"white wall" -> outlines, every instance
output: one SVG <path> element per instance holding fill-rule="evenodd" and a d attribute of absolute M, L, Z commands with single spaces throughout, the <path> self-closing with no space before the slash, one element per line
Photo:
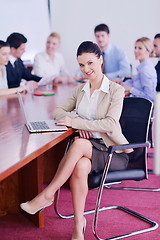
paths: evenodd
<path fill-rule="evenodd" d="M 62 40 L 61 51 L 64 55 L 70 71 L 73 73 L 77 67 L 76 58 L 76 50 L 78 46 L 82 41 L 86 40 L 90 40 L 95 41 L 94 34 L 94 27 L 98 24 L 102 23 L 106 23 L 110 27 L 111 33 L 111 41 L 124 49 L 135 72 L 135 68 L 138 64 L 138 62 L 135 62 L 133 53 L 134 47 L 134 43 L 137 38 L 144 36 L 148 37 L 152 39 L 156 33 L 160 32 L 160 0 L 51 0 L 52 22 L 52 30 L 60 33 Z"/>
<path fill-rule="evenodd" d="M 48 36 L 51 30 L 48 15 L 48 6 L 46 0 L 0 0 L 0 39 L 6 41 L 6 38 L 13 32 L 19 32 L 25 35 L 28 39 L 26 51 L 22 58 L 27 59 L 33 60 L 35 53 L 44 49 L 45 48 L 46 36 Z"/>
<path fill-rule="evenodd" d="M 134 69 L 138 62 L 135 62 L 133 52 L 135 40 L 142 36 L 146 36 L 152 39 L 156 33 L 160 31 L 159 22 L 160 24 L 160 0 L 51 0 L 52 27 L 50 28 L 47 5 L 47 0 L 0 0 L 0 7 L 1 11 L 0 16 L 0 39 L 5 40 L 9 34 L 16 31 L 20 32 L 26 36 L 28 40 L 26 52 L 23 57 L 23 59 L 30 59 L 32 60 L 36 52 L 41 51 L 45 48 L 46 39 L 51 31 L 56 31 L 60 33 L 62 40 L 61 51 L 64 55 L 70 71 L 73 74 L 78 67 L 76 59 L 76 51 L 78 46 L 82 41 L 87 40 L 95 41 L 93 28 L 98 24 L 105 23 L 110 27 L 111 33 L 111 41 L 124 49 L 130 61 L 133 65 Z"/>

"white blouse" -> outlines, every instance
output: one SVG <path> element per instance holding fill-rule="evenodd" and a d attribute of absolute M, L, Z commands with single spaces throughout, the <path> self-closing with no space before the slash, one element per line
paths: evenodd
<path fill-rule="evenodd" d="M 6 67 L 4 66 L 0 66 L 0 71 L 2 72 L 2 76 L 0 73 L 0 89 L 8 89 L 8 86 L 6 74 Z"/>
<path fill-rule="evenodd" d="M 96 117 L 97 107 L 98 107 L 97 104 L 100 92 L 102 91 L 108 93 L 109 89 L 109 81 L 106 77 L 105 79 L 103 79 L 102 83 L 99 89 L 97 89 L 93 92 L 91 96 L 90 95 L 90 81 L 88 80 L 82 89 L 82 91 L 85 91 L 85 94 L 84 94 L 80 103 L 78 107 L 78 112 L 77 112 L 80 117 L 84 119 L 91 120 L 95 120 L 98 118 Z M 98 133 L 100 132 L 92 132 L 93 139 L 94 138 L 101 138 L 101 135 Z"/>
<path fill-rule="evenodd" d="M 65 62 L 63 57 L 61 53 L 57 52 L 55 54 L 54 58 L 52 59 L 51 60 L 46 52 L 42 52 L 37 54 L 36 55 L 34 59 L 34 64 L 33 68 L 34 74 L 35 74 L 41 77 L 48 77 L 55 76 L 55 77 L 61 74 L 67 74 L 68 76 L 68 71 L 65 65 Z"/>

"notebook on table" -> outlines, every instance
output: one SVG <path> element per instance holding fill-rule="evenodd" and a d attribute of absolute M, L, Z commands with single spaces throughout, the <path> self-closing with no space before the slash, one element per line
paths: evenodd
<path fill-rule="evenodd" d="M 48 132 L 61 131 L 65 131 L 69 129 L 65 126 L 59 126 L 55 124 L 57 122 L 54 120 L 48 120 L 38 121 L 34 121 L 28 120 L 27 114 L 25 110 L 25 108 L 21 94 L 17 91 L 18 98 L 20 106 L 21 111 L 23 115 L 25 122 L 25 124 L 29 132 L 33 133 L 44 132 Z"/>

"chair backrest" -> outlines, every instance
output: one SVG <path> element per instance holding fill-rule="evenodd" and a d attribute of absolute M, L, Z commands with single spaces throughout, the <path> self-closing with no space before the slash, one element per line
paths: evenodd
<path fill-rule="evenodd" d="M 130 143 L 140 142 L 144 142 L 147 140 L 149 124 L 150 122 L 152 107 L 152 102 L 146 99 L 137 97 L 125 97 L 124 100 L 123 108 L 120 120 L 121 128 L 122 126 L 122 131 L 125 136 L 129 142 Z"/>
<path fill-rule="evenodd" d="M 127 139 L 129 143 L 139 143 L 146 142 L 148 137 L 148 133 L 150 120 L 152 111 L 152 102 L 148 100 L 143 98 L 133 97 L 125 97 L 124 101 L 122 113 L 120 118 L 120 122 L 123 134 Z M 126 180 L 141 180 L 147 178 L 147 168 L 146 164 L 147 154 L 146 148 L 138 148 L 134 149 L 133 153 L 129 154 L 129 162 L 127 170 L 110 172 L 107 175 L 106 183 L 110 182 Z M 99 186 L 100 180 L 102 175 L 102 171 L 97 172 L 93 172 L 89 174 L 88 182 L 89 188 L 93 188 Z"/>
<path fill-rule="evenodd" d="M 124 135 L 127 139 L 129 143 L 135 143 L 146 142 L 148 138 L 148 133 L 152 110 L 153 105 L 152 102 L 144 98 L 134 97 L 128 97 L 124 98 L 124 103 L 122 112 L 120 120 L 121 127 Z M 133 154 L 131 154 L 129 163 L 128 168 L 140 168 L 140 167 L 144 168 L 146 163 L 145 159 L 146 157 L 146 148 L 139 148 L 134 150 Z"/>

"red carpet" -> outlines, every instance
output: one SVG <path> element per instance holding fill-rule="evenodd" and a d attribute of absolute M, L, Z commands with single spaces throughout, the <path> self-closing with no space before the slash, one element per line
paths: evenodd
<path fill-rule="evenodd" d="M 33 240 L 37 239 L 50 240 L 55 240 L 59 239 L 64 240 L 70 240 L 73 226 L 73 219 L 60 219 L 55 213 L 52 205 L 45 210 L 45 226 L 42 230 L 36 227 L 20 214 L 17 214 L 0 217 L 0 239 L 5 240 Z M 160 192 L 150 192 L 118 190 L 105 189 L 102 199 L 102 206 L 119 205 L 127 207 L 140 213 L 154 220 L 160 224 Z M 119 210 L 108 210 L 110 211 L 101 212 L 99 218 L 99 232 L 101 237 L 109 237 L 125 233 L 139 229 L 144 228 L 147 224 Z M 160 187 L 160 176 L 157 176 L 150 174 L 149 179 L 139 182 L 135 182 L 131 181 L 122 183 L 121 186 L 131 186 L 156 188 Z M 72 213 L 70 192 L 67 188 L 62 190 L 60 209 L 61 208 L 63 213 Z M 125 239 L 132 240 L 160 240 L 160 227 L 153 231 L 129 237 Z M 86 216 L 87 222 L 87 226 L 85 236 L 85 240 L 94 240 L 95 238 L 92 233 L 92 224 L 93 214 L 91 214 Z M 90 190 L 87 198 L 86 209 L 94 208 L 97 190 Z M 149 168 L 152 165 L 150 157 L 149 160 Z"/>

